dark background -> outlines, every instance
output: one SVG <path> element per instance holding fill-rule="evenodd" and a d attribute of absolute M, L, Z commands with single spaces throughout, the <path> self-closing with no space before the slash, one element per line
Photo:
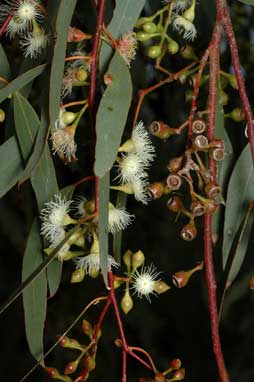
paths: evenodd
<path fill-rule="evenodd" d="M 203 257 L 202 236 L 202 221 L 199 222 L 199 235 L 192 243 L 186 243 L 180 239 L 179 232 L 186 220 L 181 217 L 175 222 L 175 216 L 166 210 L 167 197 L 151 202 L 147 207 L 136 203 L 131 197 L 128 203 L 128 210 L 136 215 L 135 221 L 124 235 L 123 249 L 141 250 L 145 253 L 147 265 L 152 261 L 162 273 L 162 279 L 172 286 L 172 290 L 157 298 L 153 296 L 151 304 L 147 301 L 135 299 L 135 308 L 123 319 L 129 343 L 144 348 L 149 351 L 159 369 L 166 369 L 171 358 L 179 357 L 186 369 L 186 382 L 213 382 L 218 380 L 210 335 L 206 288 L 203 273 L 195 274 L 186 288 L 177 289 L 172 285 L 171 278 L 175 271 L 192 268 Z M 246 382 L 254 381 L 253 351 L 254 339 L 254 294 L 248 287 L 249 278 L 253 271 L 253 245 L 251 243 L 240 273 L 226 296 L 221 323 L 222 344 L 231 382 L 237 381 Z M 22 260 L 27 237 L 36 210 L 33 192 L 28 182 L 19 191 L 15 188 L 0 200 L 0 302 L 4 302 L 20 283 Z M 48 311 L 45 329 L 45 349 L 53 344 L 57 335 L 62 333 L 88 302 L 98 295 L 105 293 L 103 284 L 87 277 L 82 284 L 69 285 L 73 264 L 65 264 L 62 282 L 58 293 L 48 301 Z M 1 335 L 0 340 L 0 377 L 4 382 L 17 381 L 35 364 L 29 352 L 25 337 L 22 302 L 19 298 L 0 318 Z M 191 87 L 188 81 L 183 86 L 173 83 L 150 95 L 144 102 L 140 117 L 147 125 L 154 120 L 162 120 L 175 128 L 188 117 L 189 104 L 185 100 L 185 93 Z M 252 8 L 232 0 L 230 7 L 251 104 L 253 105 L 253 44 L 254 22 Z M 121 356 L 113 341 L 118 335 L 113 316 L 110 311 L 103 326 L 103 335 L 98 349 L 97 369 L 90 379 L 96 381 L 108 380 L 119 381 L 121 373 Z M 165 142 L 152 137 L 157 153 L 157 158 L 150 174 L 151 181 L 160 180 L 167 173 L 166 166 L 168 159 L 182 152 L 185 142 L 185 133 Z M 197 56 L 201 56 L 210 39 L 214 18 L 213 1 L 200 0 L 197 6 L 197 17 L 195 23 L 198 30 L 198 36 L 194 44 Z M 132 73 L 135 90 L 146 87 L 164 77 L 153 69 L 152 61 L 146 57 L 146 48 L 142 46 L 132 68 Z M 67 167 L 55 160 L 61 187 L 77 181 L 91 164 L 89 160 L 89 144 L 81 141 L 79 162 Z M 226 125 L 237 157 L 246 143 L 243 133 L 244 125 L 227 120 Z M 80 2 L 74 18 L 79 25 L 85 25 L 88 32 L 93 30 L 94 14 L 90 2 Z M 75 353 L 58 348 L 48 358 L 45 364 L 63 369 L 65 363 L 75 358 Z M 128 381 L 137 381 L 139 377 L 151 376 L 143 367 L 129 359 Z M 219 244 L 214 252 L 218 282 L 218 296 L 220 301 L 222 290 L 221 252 Z M 165 59 L 164 64 L 170 70 L 176 70 L 187 63 L 179 55 Z M 231 70 L 229 49 L 223 38 L 221 64 L 224 71 Z M 226 112 L 240 105 L 238 94 L 233 90 L 229 92 L 230 102 L 225 108 Z M 149 0 L 144 10 L 144 15 L 149 15 L 161 5 L 158 0 Z M 41 368 L 28 377 L 28 381 L 46 381 L 47 377 Z M 85 317 L 95 324 L 100 311 L 100 305 L 91 310 Z M 85 343 L 78 325 L 71 333 Z M 10 41 L 6 39 L 3 43 L 11 55 Z M 202 100 L 200 107 L 205 107 L 206 86 Z M 109 1 L 107 14 L 109 20 L 112 9 Z M 0 131 L 2 142 L 5 132 Z M 14 73 L 18 68 L 13 66 Z M 116 293 L 123 296 L 121 291 Z"/>

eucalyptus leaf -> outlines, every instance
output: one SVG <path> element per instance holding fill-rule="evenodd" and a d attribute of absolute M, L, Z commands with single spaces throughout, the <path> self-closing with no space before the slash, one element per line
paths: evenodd
<path fill-rule="evenodd" d="M 107 288 L 108 286 L 108 275 L 107 277 L 108 269 L 108 224 L 109 202 L 109 171 L 103 177 L 99 179 L 98 189 L 99 201 L 99 209 L 98 214 L 99 220 L 98 224 L 99 228 L 99 234 L 100 256 L 100 261 L 101 271 Z"/>
<path fill-rule="evenodd" d="M 7 85 L 3 88 L 0 91 L 0 103 L 5 100 L 8 96 L 11 96 L 14 92 L 19 90 L 25 86 L 30 82 L 41 74 L 45 70 L 46 66 L 46 64 L 42 64 L 24 73 L 17 77 Z"/>
<path fill-rule="evenodd" d="M 46 272 L 43 270 L 37 278 L 33 280 L 29 286 L 23 291 L 23 301 L 25 320 L 26 337 L 31 353 L 36 360 L 41 360 L 43 353 L 43 338 L 44 324 L 46 316 L 47 296 L 47 283 Z M 42 253 L 42 245 L 40 237 L 38 220 L 35 220 L 32 226 L 29 236 L 23 260 L 22 271 L 22 282 L 43 262 Z M 42 360 L 40 365 L 44 366 L 44 362 Z"/>
<path fill-rule="evenodd" d="M 116 0 L 116 4 L 112 19 L 110 23 L 107 28 L 110 34 L 116 39 L 118 39 L 125 33 L 132 31 L 135 24 L 145 4 L 145 0 Z M 112 53 L 112 48 L 107 44 L 103 42 L 100 54 L 99 61 L 101 70 L 104 70 L 106 64 L 109 60 Z"/>
<path fill-rule="evenodd" d="M 52 128 L 55 122 L 58 117 L 60 105 L 61 92 L 63 79 L 65 58 L 67 42 L 68 30 L 70 26 L 72 17 L 77 1 L 78 0 L 61 0 L 57 13 L 55 32 L 56 33 L 56 37 L 52 61 L 50 79 L 49 108 L 50 124 Z"/>
<path fill-rule="evenodd" d="M 11 78 L 11 72 L 8 60 L 3 47 L 0 42 L 0 74 L 5 80 L 9 81 Z M 5 86 L 3 82 L 0 82 L 0 88 L 1 88 Z"/>
<path fill-rule="evenodd" d="M 250 146 L 248 143 L 242 152 L 234 168 L 229 182 L 226 201 L 226 205 L 223 238 L 223 268 L 225 268 L 232 245 L 237 233 L 249 207 L 251 201 L 253 201 L 254 193 L 254 178 L 253 161 L 251 155 Z"/>
<path fill-rule="evenodd" d="M 18 181 L 20 177 L 23 172 L 23 163 L 17 141 L 15 137 L 11 137 L 5 142 L 0 146 L 0 172 L 1 176 L 0 183 L 0 198 L 10 190 Z"/>
<path fill-rule="evenodd" d="M 244 4 L 254 6 L 254 0 L 237 0 Z"/>
<path fill-rule="evenodd" d="M 118 150 L 130 107 L 132 94 L 132 84 L 129 70 L 121 56 L 116 52 L 110 64 L 108 71 L 108 75 L 111 77 L 112 81 L 107 87 L 102 97 L 97 114 L 96 121 L 96 133 L 97 135 L 95 159 L 95 174 L 102 178 L 108 170 L 109 171 L 113 164 L 117 155 Z"/>

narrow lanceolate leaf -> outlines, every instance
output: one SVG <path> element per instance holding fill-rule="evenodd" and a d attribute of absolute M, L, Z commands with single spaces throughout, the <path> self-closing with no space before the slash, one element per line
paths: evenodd
<path fill-rule="evenodd" d="M 237 0 L 244 4 L 254 6 L 254 0 Z"/>
<path fill-rule="evenodd" d="M 15 137 L 11 137 L 4 143 L 0 147 L 0 198 L 12 188 L 18 181 L 20 177 L 23 172 L 23 163 L 17 141 Z"/>
<path fill-rule="evenodd" d="M 47 282 L 46 273 L 44 270 L 23 292 L 23 300 L 25 319 L 25 324 L 26 336 L 30 350 L 36 360 L 41 360 L 43 355 L 43 333 L 46 314 L 47 292 Z M 22 282 L 42 263 L 42 246 L 39 231 L 39 225 L 37 220 L 35 220 L 32 226 L 29 236 L 23 260 L 22 273 Z M 43 360 L 41 363 L 44 366 Z"/>
<path fill-rule="evenodd" d="M 253 209 L 253 203 L 251 203 L 249 207 L 246 215 L 244 219 L 239 237 L 236 248 L 234 252 L 234 256 L 233 259 L 227 279 L 227 283 L 226 284 L 228 288 L 232 283 L 238 274 L 240 270 L 244 260 L 248 246 L 253 225 L 254 216 Z"/>
<path fill-rule="evenodd" d="M 50 81 L 49 105 L 50 124 L 52 128 L 55 122 L 58 117 L 60 104 L 61 92 L 63 79 L 64 69 L 64 62 L 67 42 L 68 30 L 71 23 L 72 15 L 74 11 L 76 4 L 77 0 L 61 0 L 57 13 L 55 32 L 56 33 L 56 37 L 53 56 L 51 68 Z"/>
<path fill-rule="evenodd" d="M 102 97 L 99 107 L 96 119 L 96 132 L 97 136 L 96 149 L 95 172 L 99 177 L 103 177 L 112 166 L 116 157 L 127 118 L 132 96 L 132 84 L 129 70 L 121 56 L 116 52 L 111 62 L 108 70 L 108 74 L 112 81 L 107 87 Z"/>
<path fill-rule="evenodd" d="M 9 63 L 7 57 L 3 48 L 0 42 L 0 73 L 1 77 L 7 81 L 10 81 L 11 77 L 11 73 Z M 0 89 L 6 85 L 4 83 L 0 81 Z"/>
<path fill-rule="evenodd" d="M 99 232 L 100 254 L 100 261 L 101 269 L 105 284 L 108 286 L 108 279 L 107 275 L 108 267 L 108 219 L 109 197 L 109 171 L 103 177 L 99 179 L 99 215 L 98 213 L 99 219 Z"/>
<path fill-rule="evenodd" d="M 119 39 L 123 34 L 133 30 L 135 24 L 145 4 L 145 0 L 116 0 L 116 4 L 112 19 L 110 23 L 107 28 L 110 33 L 115 39 Z M 110 48 L 108 44 L 103 43 L 100 53 L 100 56 L 99 60 L 100 64 L 100 68 L 103 70 L 105 66 L 109 60 L 112 53 L 112 49 Z"/>
<path fill-rule="evenodd" d="M 32 153 L 32 151 L 37 149 L 35 145 L 36 137 L 39 128 L 43 128 L 36 113 L 31 105 L 22 95 L 15 91 L 14 98 L 14 112 L 15 126 L 24 161 L 26 162 Z M 47 143 L 46 143 L 38 164 L 32 172 L 30 178 L 36 196 L 39 212 L 45 203 L 53 197 L 53 195 L 59 193 L 55 171 L 48 145 Z M 48 272 L 50 295 L 53 295 L 56 291 L 60 281 L 62 268 L 60 263 L 55 259 L 50 266 Z M 49 270 L 52 267 L 54 271 Z"/>
<path fill-rule="evenodd" d="M 29 83 L 30 82 L 37 77 L 45 70 L 46 66 L 45 64 L 36 67 L 22 74 L 16 78 L 7 85 L 0 90 L 0 103 L 4 100 L 14 92 L 19 90 Z"/>
<path fill-rule="evenodd" d="M 232 245 L 238 231 L 241 223 L 246 215 L 250 204 L 253 200 L 254 196 L 254 178 L 253 161 L 251 157 L 250 145 L 248 144 L 241 154 L 235 166 L 230 179 L 227 192 L 225 216 L 223 239 L 223 268 L 225 268 Z"/>

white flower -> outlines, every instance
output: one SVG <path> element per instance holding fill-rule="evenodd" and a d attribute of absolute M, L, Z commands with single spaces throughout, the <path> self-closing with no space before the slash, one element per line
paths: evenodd
<path fill-rule="evenodd" d="M 100 260 L 99 253 L 95 252 L 97 253 L 90 253 L 89 255 L 82 257 L 77 257 L 74 261 L 75 265 L 76 263 L 76 269 L 81 269 L 85 271 L 85 274 L 93 275 L 99 272 L 100 270 Z M 108 270 L 111 270 L 111 267 L 117 267 L 118 263 L 115 261 L 113 257 L 109 255 L 108 258 Z"/>
<path fill-rule="evenodd" d="M 21 21 L 25 23 L 26 23 L 28 27 L 32 21 L 40 19 L 42 15 L 39 8 L 34 1 L 28 0 L 20 0 L 17 6 L 16 13 L 15 11 L 14 17 L 18 17 Z"/>
<path fill-rule="evenodd" d="M 25 36 L 23 38 L 20 42 L 21 47 L 23 48 L 25 57 L 31 56 L 29 57 L 34 58 L 37 56 L 42 53 L 43 50 L 47 47 L 49 40 L 49 36 L 45 34 L 45 33 L 40 27 L 40 32 L 34 30 L 30 32 Z"/>
<path fill-rule="evenodd" d="M 80 217 L 78 218 L 85 217 L 87 214 L 85 210 L 84 205 L 88 200 L 84 195 L 78 195 L 75 199 L 73 205 L 73 209 L 75 212 L 75 216 Z"/>
<path fill-rule="evenodd" d="M 52 133 L 51 138 L 53 148 L 53 152 L 54 154 L 58 154 L 61 159 L 65 159 L 69 162 L 76 159 L 77 144 L 76 143 L 74 138 L 76 129 L 73 125 L 65 127 L 66 128 L 61 128 L 59 123 L 59 128 L 55 129 Z"/>
<path fill-rule="evenodd" d="M 132 132 L 131 139 L 127 140 L 119 149 L 119 151 L 124 151 L 129 152 L 133 151 L 137 153 L 144 164 L 147 165 L 154 159 L 155 154 L 155 150 L 152 144 L 149 133 L 146 130 L 144 125 L 142 121 L 140 121 L 134 128 Z"/>
<path fill-rule="evenodd" d="M 9 23 L 6 29 L 6 33 L 9 34 L 10 38 L 14 38 L 17 33 L 21 33 L 25 31 L 27 27 L 26 23 L 14 18 L 12 18 Z"/>
<path fill-rule="evenodd" d="M 110 202 L 109 207 L 109 215 L 108 219 L 109 227 L 109 231 L 113 234 L 121 230 L 124 230 L 131 222 L 134 217 L 134 215 L 130 215 L 124 208 L 117 208 L 113 206 Z"/>
<path fill-rule="evenodd" d="M 120 174 L 118 175 L 123 183 L 136 181 L 138 179 L 143 179 L 148 175 L 145 171 L 146 166 L 137 153 L 133 152 L 132 152 L 127 155 L 125 155 L 119 160 L 119 164 L 118 167 L 120 170 Z"/>
<path fill-rule="evenodd" d="M 146 205 L 150 199 L 147 189 L 149 183 L 147 179 L 142 179 L 144 180 L 137 179 L 136 181 L 131 184 L 133 191 L 135 199 L 140 202 Z"/>
<path fill-rule="evenodd" d="M 176 12 L 181 12 L 188 8 L 190 1 L 188 0 L 176 0 L 173 5 L 173 10 Z"/>
<path fill-rule="evenodd" d="M 142 266 L 141 271 L 137 271 L 131 276 L 134 281 L 133 282 L 132 289 L 134 289 L 134 294 L 137 294 L 139 298 L 145 297 L 146 298 L 150 301 L 150 294 L 154 294 L 156 293 L 154 289 L 156 281 L 160 281 L 157 278 L 160 273 L 161 272 L 157 272 L 156 267 L 152 264 L 149 266 Z"/>
<path fill-rule="evenodd" d="M 60 195 L 55 195 L 53 200 L 45 204 L 45 207 L 41 210 L 40 216 L 42 223 L 41 229 L 41 233 L 50 243 L 54 247 L 60 243 L 63 239 L 65 235 L 64 227 L 70 224 L 74 224 L 77 222 L 69 216 L 68 213 L 70 211 L 70 207 L 71 201 L 67 201 L 65 198 Z"/>
<path fill-rule="evenodd" d="M 195 38 L 197 34 L 196 28 L 195 27 L 193 23 L 186 19 L 182 16 L 178 15 L 173 20 L 172 26 L 173 24 L 173 26 L 178 32 L 183 34 L 183 38 L 187 40 L 188 41 L 193 41 Z"/>
<path fill-rule="evenodd" d="M 125 34 L 118 40 L 117 45 L 119 52 L 128 66 L 129 68 L 130 66 L 130 62 L 134 59 L 136 55 L 136 51 L 138 44 L 136 38 L 136 34 L 133 32 L 129 32 Z"/>

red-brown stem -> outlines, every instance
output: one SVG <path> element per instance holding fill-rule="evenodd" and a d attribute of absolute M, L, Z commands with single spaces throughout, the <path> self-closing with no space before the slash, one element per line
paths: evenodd
<path fill-rule="evenodd" d="M 208 295 L 208 302 L 210 319 L 211 335 L 219 376 L 221 382 L 228 382 L 229 378 L 225 364 L 221 346 L 219 331 L 219 325 L 216 289 L 217 288 L 216 281 L 213 258 L 211 237 L 212 227 L 211 228 L 212 218 L 211 214 L 205 214 L 204 219 L 204 253 L 205 273 Z M 221 24 L 217 19 L 212 38 L 209 46 L 210 50 L 209 90 L 209 96 L 208 105 L 209 113 L 207 135 L 210 142 L 214 137 L 216 112 L 217 92 L 219 69 L 219 53 L 222 30 Z M 209 168 L 215 178 L 216 175 L 216 166 L 214 160 L 209 160 Z"/>
<path fill-rule="evenodd" d="M 228 41 L 231 54 L 232 63 L 234 70 L 238 86 L 240 97 L 242 102 L 243 108 L 247 122 L 248 137 L 250 144 L 252 157 L 254 161 L 254 135 L 253 116 L 247 94 L 242 74 L 237 45 L 233 29 L 231 20 L 227 6 L 225 0 L 216 0 L 219 2 L 222 9 L 220 15 L 223 25 Z"/>
<path fill-rule="evenodd" d="M 100 36 L 103 24 L 104 15 L 106 0 L 100 0 L 100 3 L 98 7 L 98 12 L 96 28 L 95 33 L 93 39 L 91 55 L 91 63 L 90 86 L 89 91 L 88 102 L 89 108 L 94 121 L 93 120 L 94 126 L 94 152 L 95 154 L 96 135 L 95 120 L 94 116 L 95 104 L 96 78 L 97 70 L 98 54 L 100 42 Z M 98 178 L 99 177 L 95 176 L 95 211 L 98 211 L 98 205 L 99 201 L 98 194 Z"/>
<path fill-rule="evenodd" d="M 122 352 L 122 382 L 126 382 L 127 380 L 127 353 L 125 349 L 123 349 Z"/>

